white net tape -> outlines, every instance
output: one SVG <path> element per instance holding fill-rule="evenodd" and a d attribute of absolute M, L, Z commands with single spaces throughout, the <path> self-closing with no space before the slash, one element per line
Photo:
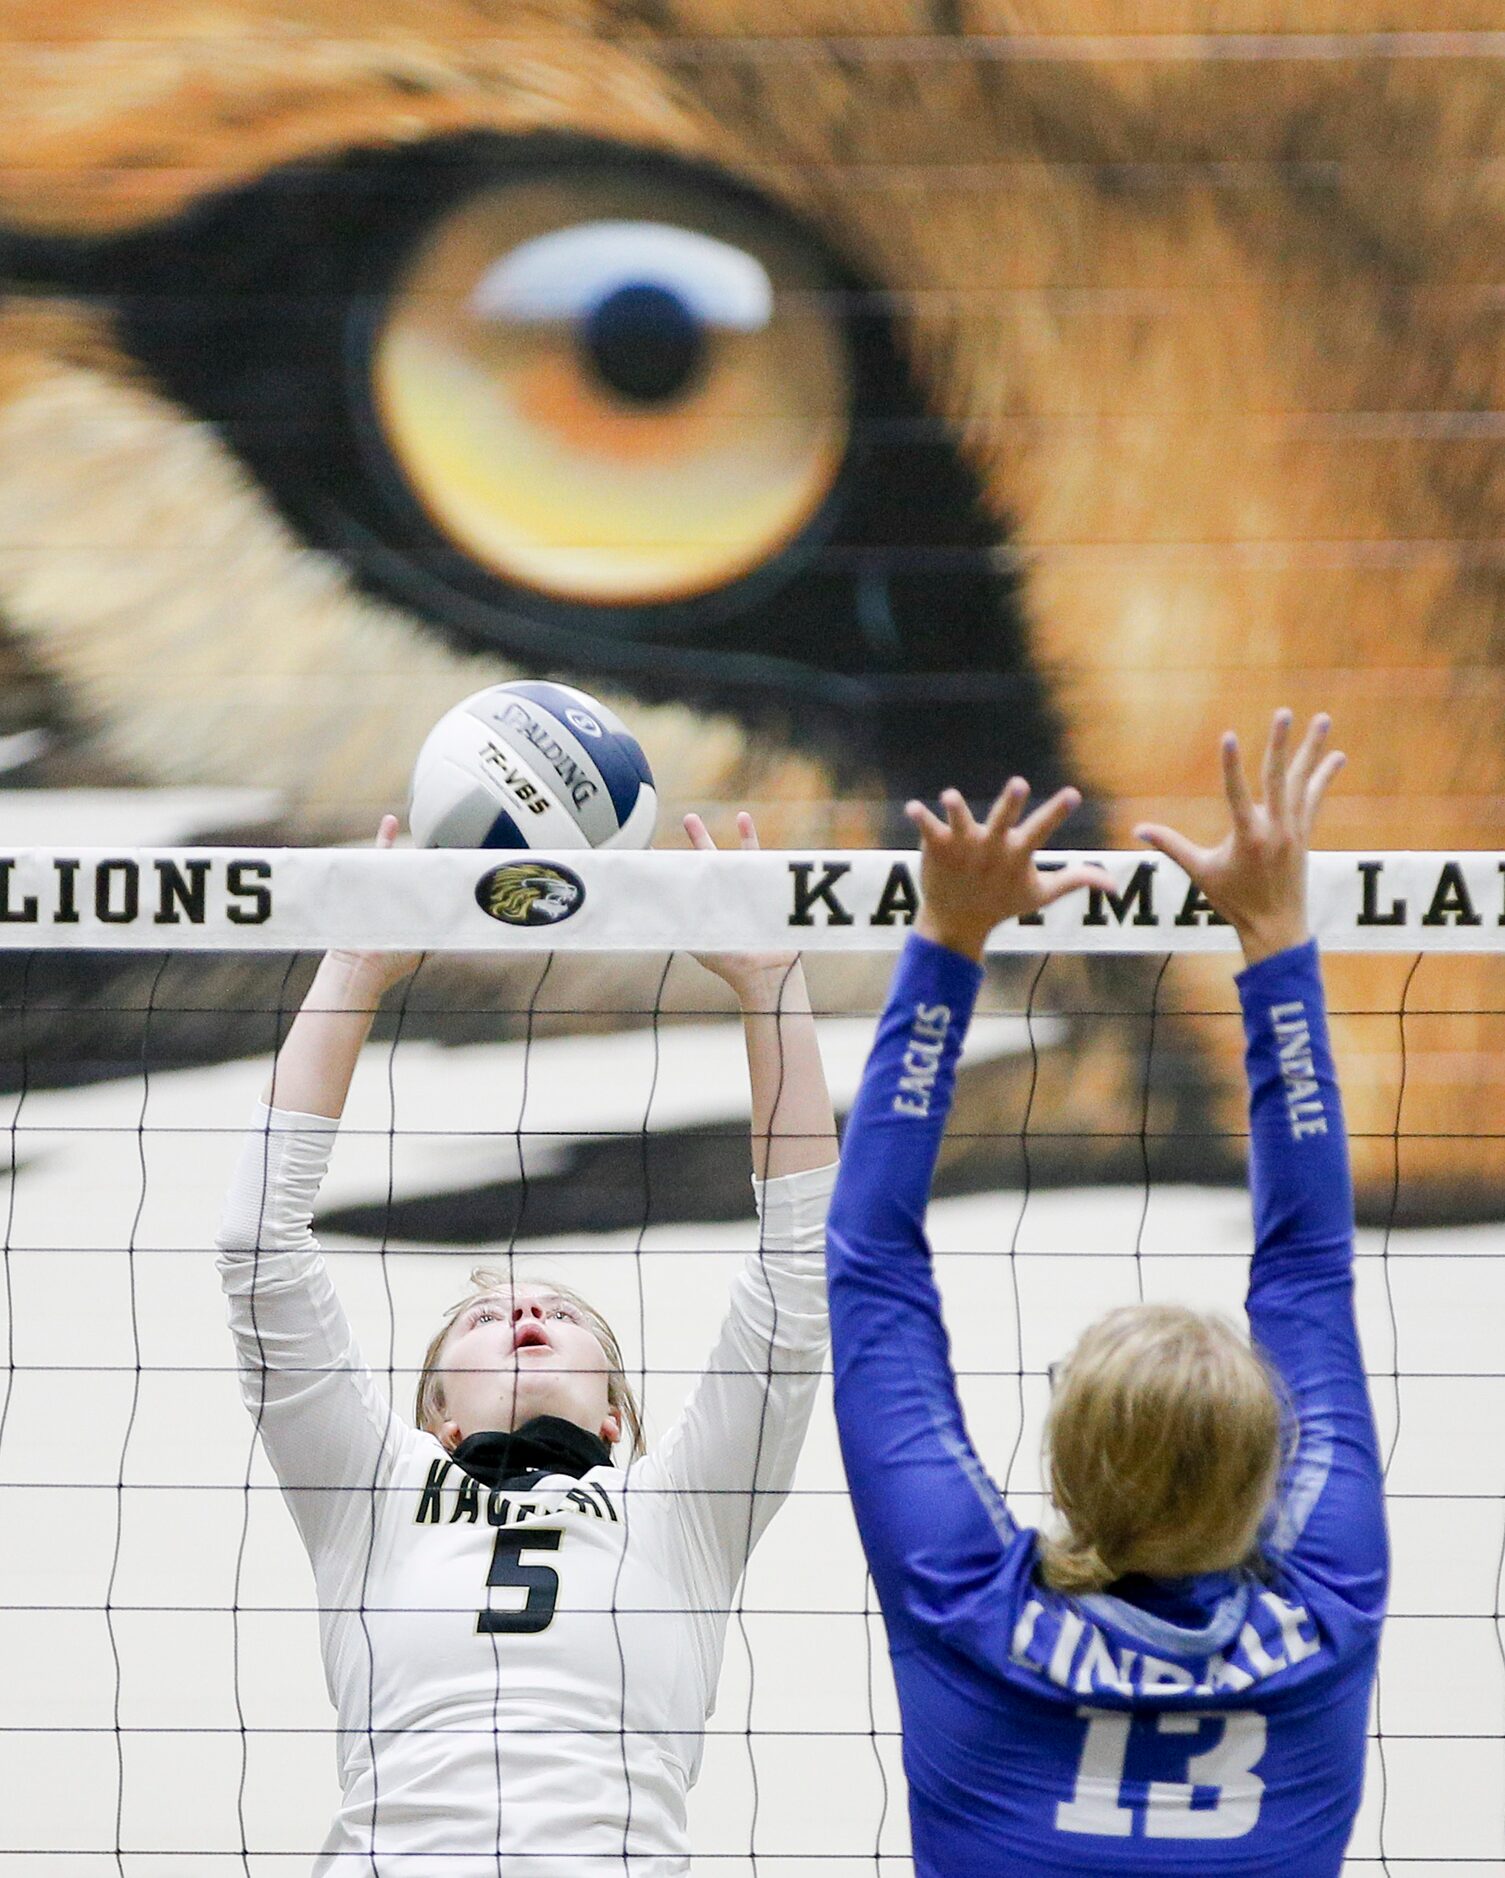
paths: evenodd
<path fill-rule="evenodd" d="M 905 852 L 628 853 L 506 854 L 472 851 L 375 853 L 369 850 L 31 849 L 0 855 L 0 946 L 22 949 L 289 951 L 341 946 L 402 950 L 702 951 L 796 945 L 806 951 L 897 950 L 917 903 L 917 859 Z M 1464 853 L 1318 853 L 1310 860 L 1313 928 L 1328 951 L 1505 951 L 1505 852 Z M 1043 858 L 1046 869 L 1087 858 L 1104 866 L 1119 888 L 1068 896 L 1036 920 L 1004 923 L 989 939 L 990 952 L 1230 952 L 1235 938 L 1174 864 L 1157 855 L 1061 852 Z"/>

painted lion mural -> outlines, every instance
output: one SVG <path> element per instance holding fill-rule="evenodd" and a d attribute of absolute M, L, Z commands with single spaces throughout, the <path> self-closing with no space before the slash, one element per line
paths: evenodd
<path fill-rule="evenodd" d="M 44 730 L 11 784 L 254 785 L 276 792 L 277 820 L 259 834 L 295 843 L 357 838 L 400 799 L 430 722 L 468 689 L 546 671 L 588 685 L 631 716 L 670 806 L 753 802 L 768 845 L 897 843 L 896 804 L 949 781 L 982 796 L 1016 768 L 1042 787 L 1071 778 L 1097 805 L 1072 842 L 1112 844 L 1150 811 L 1196 822 L 1217 732 L 1259 727 L 1273 702 L 1335 710 L 1351 770 L 1324 832 L 1333 847 L 1500 846 L 1505 216 L 1482 159 L 1505 152 L 1505 77 L 1469 50 L 1466 2 L 1103 0 L 11 0 L 0 19 L 0 733 Z M 1073 1014 L 1070 1048 L 975 1074 L 963 1115 L 984 1131 L 1017 1131 L 1029 1103 L 1034 1178 L 1226 1173 L 1237 1123 L 1225 969 L 1183 961 L 1047 965 L 1032 994 Z M 1334 968 L 1365 1209 L 1442 1217 L 1498 1208 L 1503 1176 L 1499 974 L 1488 961 L 1429 959 L 1409 988 L 1401 1109 L 1397 1011 L 1410 961 L 1341 961 Z M 89 1074 L 133 1050 L 155 966 L 34 968 L 24 1035 L 33 1077 Z M 172 1049 L 264 1047 L 279 985 L 258 967 L 176 959 Z M 1000 1173 L 997 1149 L 956 1147 L 948 1179 L 978 1185 Z M 1323 32 L 1426 27 L 1427 47 Z M 625 968 L 570 992 L 611 1009 Z M 1000 968 L 997 995 L 1022 1000 L 1034 967 Z M 443 971 L 425 1020 L 443 1034 Z"/>

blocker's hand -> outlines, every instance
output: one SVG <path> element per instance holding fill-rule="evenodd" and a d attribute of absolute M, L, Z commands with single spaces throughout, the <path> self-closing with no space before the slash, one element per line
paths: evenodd
<path fill-rule="evenodd" d="M 693 955 L 702 966 L 725 981 L 743 1003 L 774 1010 L 780 1008 L 780 988 L 800 961 L 797 950 L 769 953 L 748 954 L 697 953 Z M 716 852 L 717 845 L 701 817 L 693 812 L 685 815 L 683 825 L 691 845 L 702 852 Z M 744 852 L 758 851 L 760 844 L 752 815 L 742 810 L 736 818 L 740 849 Z"/>
<path fill-rule="evenodd" d="M 1224 783 L 1232 820 L 1231 830 L 1216 847 L 1201 848 L 1175 830 L 1159 824 L 1142 824 L 1134 834 L 1183 868 L 1219 914 L 1235 927 L 1249 965 L 1309 938 L 1306 892 L 1307 862 L 1311 831 L 1327 789 L 1346 759 L 1340 751 L 1324 752 L 1332 722 L 1325 713 L 1314 716 L 1294 757 L 1290 755 L 1293 714 L 1284 708 L 1275 712 L 1263 762 L 1263 802 L 1253 801 L 1235 734 L 1226 731 L 1221 746 Z"/>
<path fill-rule="evenodd" d="M 1019 820 L 1029 796 L 1028 783 L 1016 776 L 1001 791 L 984 822 L 977 822 L 960 792 L 949 788 L 940 797 L 944 821 L 918 800 L 907 803 L 905 813 L 922 835 L 921 904 L 915 930 L 935 942 L 980 961 L 987 936 L 1003 920 L 1038 911 L 1071 892 L 1092 886 L 1112 890 L 1114 883 L 1102 869 L 1086 862 L 1043 874 L 1035 865 L 1036 852 L 1080 805 L 1080 792 L 1064 787 L 1023 821 Z"/>

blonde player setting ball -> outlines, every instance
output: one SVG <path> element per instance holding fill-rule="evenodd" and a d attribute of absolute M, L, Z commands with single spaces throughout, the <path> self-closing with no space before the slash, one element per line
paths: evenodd
<path fill-rule="evenodd" d="M 356 1347 L 309 1226 L 355 1063 L 382 995 L 414 962 L 381 954 L 328 954 L 278 1057 L 264 1106 L 245 1142 L 219 1241 L 243 1392 L 314 1567 L 327 1681 L 338 1710 L 341 1804 L 314 1871 L 337 1878 L 571 1878 L 592 1873 L 662 1878 L 687 1872 L 686 1805 L 718 1679 L 727 1615 L 749 1553 L 792 1482 L 827 1341 L 822 1249 L 836 1150 L 834 1124 L 798 958 L 704 958 L 736 993 L 743 1013 L 752 1095 L 753 1163 L 762 1242 L 737 1275 L 720 1338 L 676 1423 L 647 1454 L 616 1340 L 599 1314 L 565 1288 L 488 1273 L 434 1335 L 418 1382 L 416 1428 L 394 1413 Z M 685 822 L 694 845 L 713 845 L 698 817 Z M 389 847 L 397 824 L 387 817 L 377 843 Z M 745 814 L 741 845 L 757 845 Z"/>
<path fill-rule="evenodd" d="M 1233 829 L 1211 850 L 1154 825 L 1138 832 L 1182 867 L 1239 935 L 1247 968 L 1238 977 L 1247 1043 L 1255 1242 L 1247 1304 L 1255 1349 L 1228 1323 L 1174 1306 L 1127 1306 L 1087 1330 L 1055 1378 L 1045 1457 L 1059 1527 L 1047 1536 L 1017 1525 L 977 1459 L 961 1417 L 924 1234 L 925 1205 L 989 931 L 1092 879 L 1089 869 L 1041 876 L 1034 852 L 1076 804 L 1065 790 L 1021 824 L 1026 785 L 1012 781 L 982 827 L 953 792 L 943 823 L 920 805 L 923 901 L 846 1134 L 828 1247 L 837 1419 L 860 1528 L 884 1612 L 901 1707 L 917 1878 L 1029 1873 L 1032 1878 L 1337 1878 L 1358 1804 L 1388 1572 L 1380 1464 L 1352 1305 L 1352 1207 L 1346 1141 L 1305 897 L 1308 832 L 1341 757 L 1323 754 L 1329 721 L 1318 716 L 1293 757 L 1288 712 L 1275 718 L 1264 764 L 1264 803 L 1253 802 L 1232 736 L 1222 750 Z"/>

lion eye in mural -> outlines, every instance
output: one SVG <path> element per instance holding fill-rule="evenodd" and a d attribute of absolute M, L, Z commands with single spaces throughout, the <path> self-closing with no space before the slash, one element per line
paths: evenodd
<path fill-rule="evenodd" d="M 996 787 L 999 704 L 1010 711 L 1010 762 L 1048 784 L 1058 771 L 1056 739 L 1025 649 L 1015 580 L 975 478 L 915 384 L 884 294 L 787 210 L 709 166 L 572 138 L 471 136 L 276 170 L 142 230 L 96 242 L 16 242 L 11 270 L 42 289 L 64 285 L 111 309 L 117 340 L 157 385 L 214 425 L 305 539 L 334 553 L 368 591 L 407 608 L 452 643 L 714 709 L 780 728 L 798 711 L 798 743 L 866 793 L 895 799 L 934 785 L 935 763 L 976 794 Z"/>
<path fill-rule="evenodd" d="M 439 531 L 499 579 L 566 601 L 606 607 L 672 603 L 717 590 L 771 561 L 807 534 L 826 506 L 844 459 L 850 430 L 851 364 L 822 255 L 767 217 L 685 186 L 579 171 L 485 190 L 437 218 L 400 271 L 353 363 L 369 388 L 390 463 Z"/>
<path fill-rule="evenodd" d="M 189 653 L 191 712 L 145 728 L 160 686 L 132 655 L 108 701 L 82 714 L 121 724 L 133 751 L 125 781 L 263 782 L 287 803 L 275 834 L 302 841 L 356 832 L 348 775 L 380 806 L 393 802 L 430 720 L 485 674 L 548 670 L 622 687 L 649 742 L 671 799 L 785 801 L 762 821 L 772 840 L 831 839 L 831 802 L 850 797 L 842 838 L 869 842 L 898 832 L 897 804 L 944 773 L 977 795 L 994 790 L 1002 761 L 1048 787 L 1061 767 L 1054 719 L 1030 666 L 1013 564 L 977 478 L 913 372 L 893 294 L 855 268 L 828 233 L 713 165 L 579 137 L 474 133 L 292 161 L 115 232 L 10 237 L 9 275 L 36 296 L 67 296 L 108 332 L 110 399 L 125 385 L 171 412 L 172 438 L 206 440 L 256 500 L 251 535 L 276 517 L 269 576 L 249 595 L 239 575 L 264 552 L 229 521 L 245 494 L 215 474 L 193 490 L 188 534 L 223 531 L 229 556 L 163 553 L 164 604 L 135 600 L 133 618 L 173 621 L 171 644 Z M 177 996 L 254 1014 L 267 991 L 213 986 Z M 211 1050 L 261 1047 L 265 1023 L 222 1024 Z M 46 662 L 85 640 L 46 617 L 35 634 Z M 643 997 L 596 985 L 581 995 L 640 1006 Z M 322 566 L 337 566 L 349 589 L 320 592 Z M 71 1048 L 59 1023 L 45 1053 Z M 209 725 L 202 750 L 183 734 Z M 174 961 L 174 982 L 201 968 Z"/>
<path fill-rule="evenodd" d="M 1505 146 L 1498 60 L 1380 57 L 1361 35 L 1352 58 L 1159 55 L 1153 35 L 1092 56 L 1006 53 L 1050 8 L 913 15 L 916 36 L 833 37 L 826 14 L 797 5 L 771 37 L 725 9 L 569 7 L 509 8 L 230 0 L 204 11 L 159 0 L 139 36 L 96 0 L 16 0 L 0 158 L 0 726 L 22 785 L 265 791 L 271 839 L 357 839 L 403 795 L 414 751 L 447 707 L 487 682 L 564 674 L 632 714 L 667 807 L 752 802 L 768 846 L 908 842 L 896 805 L 949 781 L 982 799 L 1012 770 L 1089 795 L 1066 838 L 1123 847 L 1145 814 L 1198 821 L 1210 741 L 1230 722 L 1248 734 L 1272 703 L 1333 708 L 1353 765 L 1327 838 L 1351 849 L 1497 845 L 1500 772 L 1499 305 L 1473 283 L 1502 237 L 1466 153 Z M 979 1136 L 1032 1115 L 1031 1179 L 1143 1176 L 1142 1112 L 1161 1173 L 1226 1174 L 1240 1087 L 1215 972 L 1052 962 L 1039 981 L 1000 969 L 996 994 L 1071 1019 L 1039 1069 L 970 1077 Z M 1502 1026 L 1489 973 L 1463 962 L 1417 974 L 1406 1088 L 1405 1203 L 1443 1214 L 1497 1206 Z M 1344 1033 L 1363 1204 L 1389 1217 L 1398 1108 L 1388 1016 Z M 1389 962 L 1337 966 L 1339 1008 L 1392 1014 L 1402 986 Z M 88 1021 L 46 1048 L 135 1062 L 135 1037 L 106 1038 L 83 975 L 52 1003 L 84 1005 Z M 261 1049 L 265 1028 L 220 1017 L 192 1050 Z M 225 1012 L 258 1002 L 215 986 L 179 1000 Z M 979 1153 L 957 1179 L 1008 1176 Z M 1480 1117 L 1472 1146 L 1456 1131 L 1459 1102 Z"/>

